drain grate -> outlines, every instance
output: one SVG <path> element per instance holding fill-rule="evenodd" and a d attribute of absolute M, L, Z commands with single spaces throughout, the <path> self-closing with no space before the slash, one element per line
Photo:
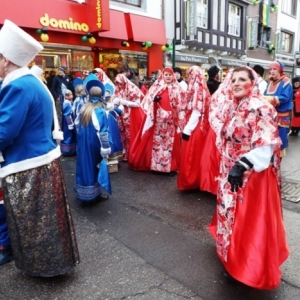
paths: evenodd
<path fill-rule="evenodd" d="M 282 193 L 282 199 L 287 201 L 296 202 L 294 203 L 300 202 L 300 182 L 294 182 L 282 181 L 281 191 Z"/>

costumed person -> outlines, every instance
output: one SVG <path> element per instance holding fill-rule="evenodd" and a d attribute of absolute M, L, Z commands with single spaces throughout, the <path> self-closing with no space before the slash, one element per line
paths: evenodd
<path fill-rule="evenodd" d="M 140 108 L 140 104 L 144 97 L 144 95 L 138 87 L 133 83 L 123 74 L 118 74 L 115 79 L 115 96 L 113 101 L 116 106 L 120 105 L 124 106 L 124 110 L 123 114 L 119 117 L 119 128 L 120 130 L 123 148 L 123 160 L 126 161 L 128 160 L 128 155 L 130 147 L 132 142 L 135 138 L 141 126 L 144 116 L 144 111 Z"/>
<path fill-rule="evenodd" d="M 292 86 L 288 77 L 284 73 L 284 64 L 278 61 L 270 62 L 270 71 L 269 69 L 270 76 L 270 80 L 267 86 L 267 88 L 264 94 L 264 99 L 270 103 L 276 108 L 278 120 L 278 124 L 279 134 L 282 142 L 281 149 L 280 158 L 286 156 L 286 149 L 288 146 L 288 134 L 290 129 L 291 121 L 291 114 L 293 102 L 292 103 L 293 95 L 293 91 Z"/>
<path fill-rule="evenodd" d="M 9 20 L 5 20 L 0 32 L 0 77 L 4 78 L 0 94 L 0 150 L 3 156 L 0 169 L 0 176 L 2 183 L 7 222 L 13 255 L 16 267 L 27 275 L 49 277 L 65 274 L 72 271 L 79 260 L 79 256 L 74 228 L 62 169 L 59 158 L 61 154 L 59 146 L 55 140 L 62 140 L 63 134 L 59 129 L 54 100 L 50 92 L 41 80 L 32 74 L 27 66 L 43 48 L 41 44 Z"/>
<path fill-rule="evenodd" d="M 123 158 L 123 149 L 120 131 L 119 129 L 118 120 L 122 114 L 124 109 L 123 105 L 115 106 L 113 102 L 113 96 L 114 89 L 108 82 L 105 86 L 105 93 L 106 109 L 106 113 L 108 122 L 109 134 L 109 141 L 111 149 L 111 153 L 109 154 L 108 161 L 112 161 L 116 160 L 121 162 Z"/>
<path fill-rule="evenodd" d="M 64 135 L 64 139 L 61 141 L 60 145 L 61 151 L 64 156 L 71 156 L 76 154 L 76 133 L 73 116 L 72 111 L 73 100 L 73 96 L 72 91 L 68 90 L 65 91 L 65 92 L 63 104 L 62 119 L 61 129 L 62 129 Z"/>
<path fill-rule="evenodd" d="M 210 67 L 207 72 L 208 75 L 207 86 L 209 90 L 211 95 L 213 95 L 218 88 L 221 82 L 220 83 L 220 78 L 219 74 L 220 70 L 216 65 L 214 65 Z"/>
<path fill-rule="evenodd" d="M 141 105 L 146 113 L 143 124 L 130 150 L 129 161 L 129 165 L 131 169 L 145 171 L 154 171 L 176 175 L 179 168 L 180 162 L 180 138 L 186 122 L 185 114 L 186 104 L 185 92 L 178 83 L 172 68 L 165 68 L 159 77 L 150 88 Z"/>
<path fill-rule="evenodd" d="M 185 91 L 187 90 L 188 86 L 188 85 L 182 76 L 182 72 L 181 68 L 177 67 L 174 67 L 173 70 L 176 78 L 180 85 L 183 89 Z"/>
<path fill-rule="evenodd" d="M 253 68 L 253 69 L 256 73 L 258 78 L 258 82 L 257 82 L 259 90 L 262 95 L 264 95 L 264 93 L 267 87 L 267 83 L 263 78 L 263 77 L 265 70 L 261 65 L 255 65 Z"/>
<path fill-rule="evenodd" d="M 200 66 L 190 66 L 187 71 L 188 85 L 186 93 L 186 103 L 187 101 L 186 118 L 188 121 L 183 130 L 182 136 L 181 153 L 180 167 L 177 180 L 177 188 L 181 190 L 188 190 L 200 188 L 200 181 L 199 177 L 203 175 L 199 173 L 201 152 L 208 150 L 202 146 L 209 125 L 208 122 L 208 110 L 211 96 L 206 84 L 204 76 Z"/>
<path fill-rule="evenodd" d="M 74 187 L 78 200 L 82 202 L 82 204 L 89 204 L 108 199 L 108 195 L 102 193 L 102 189 L 111 194 L 110 183 L 110 179 L 107 164 L 107 159 L 111 151 L 108 134 L 108 125 L 106 113 L 104 109 L 106 105 L 105 101 L 104 101 L 105 89 L 104 85 L 96 78 L 86 82 L 86 89 L 88 96 L 88 101 L 81 109 L 75 121 L 75 124 L 77 132 L 77 150 L 76 173 L 76 181 Z"/>
<path fill-rule="evenodd" d="M 82 81 L 82 83 L 77 84 L 75 87 L 75 99 L 73 102 L 72 108 L 72 112 L 73 120 L 75 120 L 81 108 L 87 101 L 86 89 L 85 88 Z"/>
<path fill-rule="evenodd" d="M 91 72 L 96 75 L 99 80 L 105 85 L 108 84 L 113 87 L 112 95 L 114 94 L 115 90 L 115 86 L 108 76 L 106 74 L 101 68 L 96 68 Z"/>
<path fill-rule="evenodd" d="M 3 192 L 1 182 L 1 178 L 0 181 L 0 266 L 5 264 L 12 260 L 13 260 L 13 256 L 12 251 L 10 244 L 9 234 L 6 220 L 6 216 L 3 198 Z"/>
<path fill-rule="evenodd" d="M 300 87 L 300 77 L 296 77 L 292 79 L 293 87 L 293 110 L 291 126 L 291 131 L 289 135 L 290 136 L 298 136 L 298 134 L 300 130 Z"/>
<path fill-rule="evenodd" d="M 277 113 L 273 106 L 261 97 L 257 85 L 257 77 L 255 71 L 248 67 L 244 66 L 235 68 L 228 73 L 231 83 L 224 94 L 220 94 L 209 116 L 210 124 L 216 134 L 216 145 L 221 155 L 216 211 L 209 229 L 216 242 L 217 253 L 226 270 L 225 275 L 253 288 L 270 290 L 279 286 L 281 279 L 281 272 L 280 267 L 287 258 L 289 254 L 283 220 L 281 198 L 279 169 L 280 165 L 280 148 L 281 142 L 278 132 L 276 120 Z"/>

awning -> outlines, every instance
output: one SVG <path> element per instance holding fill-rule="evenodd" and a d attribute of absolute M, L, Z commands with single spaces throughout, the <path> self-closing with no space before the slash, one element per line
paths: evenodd
<path fill-rule="evenodd" d="M 104 37 L 108 38 L 119 39 L 127 41 L 128 40 L 127 25 L 126 27 L 125 15 L 123 12 L 114 10 L 110 10 L 110 29 L 109 31 L 101 32 L 98 33 L 99 37 Z"/>
<path fill-rule="evenodd" d="M 130 20 L 130 27 L 128 31 L 129 37 L 135 41 L 142 42 L 150 41 L 154 44 L 162 44 L 162 45 L 166 43 L 166 33 L 164 21 L 159 19 L 150 18 L 138 15 L 130 14 L 129 12 L 128 16 Z M 115 20 L 112 16 L 110 20 Z"/>

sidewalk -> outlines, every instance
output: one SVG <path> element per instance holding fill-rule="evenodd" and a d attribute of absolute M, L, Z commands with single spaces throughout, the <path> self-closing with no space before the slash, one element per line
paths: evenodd
<path fill-rule="evenodd" d="M 283 280 L 296 286 L 300 287 L 300 254 L 299 250 L 300 232 L 300 217 L 299 213 L 300 207 L 300 202 L 295 204 L 289 203 L 284 203 L 284 207 L 289 207 L 289 209 L 283 209 L 287 236 L 290 249 L 290 255 L 288 259 L 282 267 L 283 275 Z M 289 137 L 289 146 L 287 150 L 287 156 L 283 158 L 281 168 L 281 174 L 283 183 L 287 182 L 290 183 L 295 183 L 296 190 L 296 194 L 299 195 L 300 191 L 300 136 L 296 137 Z M 285 196 L 283 191 L 283 193 L 283 199 Z"/>

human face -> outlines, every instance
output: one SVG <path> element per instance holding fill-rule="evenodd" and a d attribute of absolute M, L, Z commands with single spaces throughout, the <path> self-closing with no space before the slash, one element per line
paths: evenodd
<path fill-rule="evenodd" d="M 250 92 L 253 86 L 253 83 L 249 77 L 249 74 L 245 71 L 239 71 L 233 73 L 231 82 L 231 86 L 233 94 L 233 96 L 239 100 L 240 100 L 248 95 L 249 95 Z"/>
<path fill-rule="evenodd" d="M 165 83 L 170 84 L 172 82 L 173 78 L 173 74 L 169 72 L 165 71 L 163 74 L 163 78 L 165 82 Z"/>
<path fill-rule="evenodd" d="M 178 81 L 181 77 L 180 73 L 176 72 L 175 71 L 175 76 Z"/>
<path fill-rule="evenodd" d="M 271 67 L 269 71 L 271 77 L 276 80 L 277 79 L 279 79 L 280 75 L 280 73 L 277 68 L 273 68 Z"/>
<path fill-rule="evenodd" d="M 0 78 L 2 78 L 3 79 L 6 75 L 4 69 L 5 71 L 6 65 L 6 61 L 3 55 L 1 53 L 0 56 Z"/>
<path fill-rule="evenodd" d="M 300 86 L 300 82 L 299 81 L 294 83 L 294 87 L 297 88 Z"/>

